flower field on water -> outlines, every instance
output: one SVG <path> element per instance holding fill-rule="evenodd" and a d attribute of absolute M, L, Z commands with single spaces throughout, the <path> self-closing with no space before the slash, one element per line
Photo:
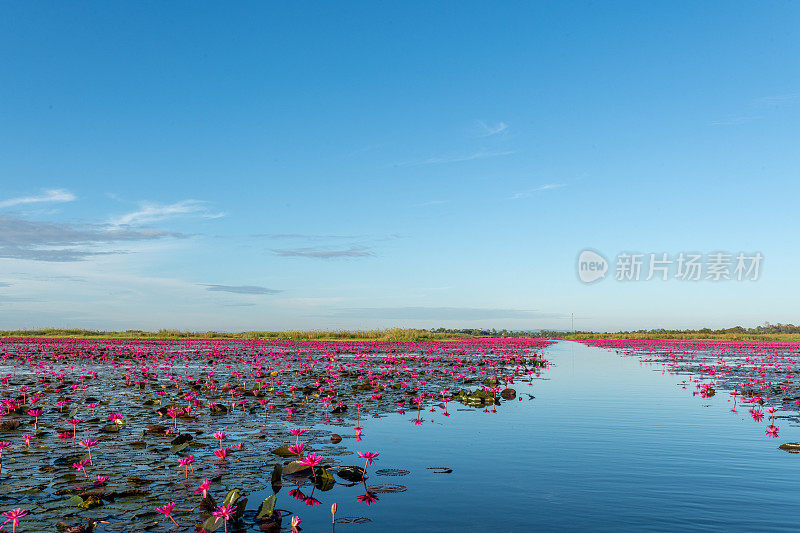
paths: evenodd
<path fill-rule="evenodd" d="M 582 340 L 586 345 L 612 349 L 623 355 L 639 357 L 643 362 L 657 364 L 666 372 L 682 377 L 679 385 L 701 399 L 706 399 L 723 392 L 732 399 L 731 413 L 738 414 L 740 408 L 744 408 L 753 422 L 765 424 L 764 433 L 766 437 L 778 438 L 780 430 L 779 420 L 799 421 L 800 406 L 800 342 L 698 341 L 603 340 Z M 800 453 L 800 443 L 784 443 L 781 448 L 792 453 Z"/>
<path fill-rule="evenodd" d="M 300 530 L 304 513 L 331 513 L 332 523 L 358 522 L 358 517 L 336 517 L 336 502 L 324 497 L 334 487 L 351 487 L 353 500 L 371 506 L 384 492 L 401 492 L 404 486 L 375 484 L 373 479 L 404 475 L 402 469 L 379 468 L 380 450 L 371 449 L 360 424 L 364 418 L 409 417 L 409 428 L 426 423 L 431 415 L 446 421 L 452 401 L 465 408 L 492 411 L 516 397 L 514 382 L 535 379 L 548 364 L 539 354 L 551 341 L 540 339 L 467 339 L 444 342 L 335 342 L 91 339 L 3 339 L 0 343 L 0 395 L 0 505 L 6 517 L 5 527 L 20 531 L 121 531 L 150 530 L 261 531 Z M 266 491 L 269 496 L 248 502 L 249 493 Z"/>

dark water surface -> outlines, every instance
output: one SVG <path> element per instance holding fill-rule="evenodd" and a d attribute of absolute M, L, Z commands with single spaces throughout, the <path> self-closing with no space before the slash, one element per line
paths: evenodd
<path fill-rule="evenodd" d="M 370 470 L 387 468 L 408 469 L 410 474 L 400 477 L 372 476 L 367 484 L 394 483 L 408 487 L 404 493 L 377 494 L 380 500 L 370 505 L 356 501 L 357 488 L 339 488 L 315 495 L 323 505 L 305 508 L 281 491 L 277 505 L 302 517 L 304 531 L 330 531 L 330 503 L 338 502 L 337 517 L 354 516 L 371 518 L 372 523 L 336 525 L 336 531 L 522 531 L 579 530 L 607 531 L 658 530 L 795 531 L 800 529 L 800 456 L 778 450 L 779 443 L 800 440 L 798 428 L 782 423 L 780 439 L 765 438 L 763 424 L 753 423 L 744 408 L 734 415 L 728 393 L 704 400 L 679 386 L 682 377 L 662 373 L 657 365 L 644 365 L 636 358 L 572 342 L 559 342 L 543 352 L 552 364 L 533 385 L 514 384 L 522 401 L 506 402 L 494 413 L 458 411 L 453 402 L 449 419 L 438 413 L 423 412 L 424 424 L 414 425 L 414 413 L 362 420 L 364 441 L 346 443 L 353 451 L 378 451 L 381 455 Z M 452 474 L 437 473 L 429 467 L 452 467 Z"/>

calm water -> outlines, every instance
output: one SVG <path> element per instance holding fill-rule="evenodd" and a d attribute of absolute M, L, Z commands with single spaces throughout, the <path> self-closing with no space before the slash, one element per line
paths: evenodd
<path fill-rule="evenodd" d="M 583 530 L 606 531 L 635 530 L 661 531 L 694 530 L 760 531 L 797 530 L 800 511 L 800 457 L 777 449 L 780 443 L 800 440 L 800 429 L 782 421 L 780 439 L 765 438 L 763 424 L 753 423 L 744 408 L 732 415 L 730 396 L 722 393 L 704 400 L 677 385 L 684 378 L 662 373 L 657 365 L 642 365 L 638 359 L 571 342 L 560 342 L 545 350 L 544 356 L 554 364 L 531 386 L 521 382 L 515 385 L 523 401 L 507 402 L 494 413 L 457 411 L 455 402 L 451 404 L 451 416 L 446 419 L 439 413 L 424 412 L 425 424 L 413 425 L 413 413 L 363 421 L 365 440 L 346 442 L 354 451 L 380 451 L 380 458 L 372 468 L 405 468 L 412 473 L 402 477 L 372 476 L 368 483 L 400 483 L 408 488 L 404 493 L 377 495 L 381 499 L 370 506 L 356 501 L 357 488 L 338 488 L 326 493 L 314 493 L 323 505 L 307 508 L 286 495 L 286 488 L 279 495 L 278 506 L 301 516 L 305 532 L 330 530 L 329 503 L 338 502 L 338 516 L 368 516 L 370 524 L 336 524 L 336 531 L 482 531 Z M 452 467 L 451 474 L 439 474 L 428 467 Z"/>

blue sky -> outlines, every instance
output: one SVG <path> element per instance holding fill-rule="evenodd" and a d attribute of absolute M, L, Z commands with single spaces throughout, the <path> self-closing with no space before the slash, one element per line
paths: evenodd
<path fill-rule="evenodd" d="M 567 328 L 574 312 L 577 328 L 598 330 L 798 322 L 797 245 L 800 149 L 800 4 L 788 2 L 551 3 L 406 2 L 402 3 L 2 2 L 0 38 L 0 328 L 67 326 L 116 329 L 161 328 L 236 330 L 301 328 L 446 327 Z M 613 260 L 621 253 L 762 252 L 764 259 L 758 281 L 615 281 Z M 601 252 L 612 264 L 608 279 L 587 286 L 577 279 L 576 257 L 586 247 Z"/>

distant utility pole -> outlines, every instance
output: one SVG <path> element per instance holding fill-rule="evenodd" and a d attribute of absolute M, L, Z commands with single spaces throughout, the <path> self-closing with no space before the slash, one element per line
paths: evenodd
<path fill-rule="evenodd" d="M 574 313 L 571 313 L 571 327 L 573 334 L 574 332 Z"/>

